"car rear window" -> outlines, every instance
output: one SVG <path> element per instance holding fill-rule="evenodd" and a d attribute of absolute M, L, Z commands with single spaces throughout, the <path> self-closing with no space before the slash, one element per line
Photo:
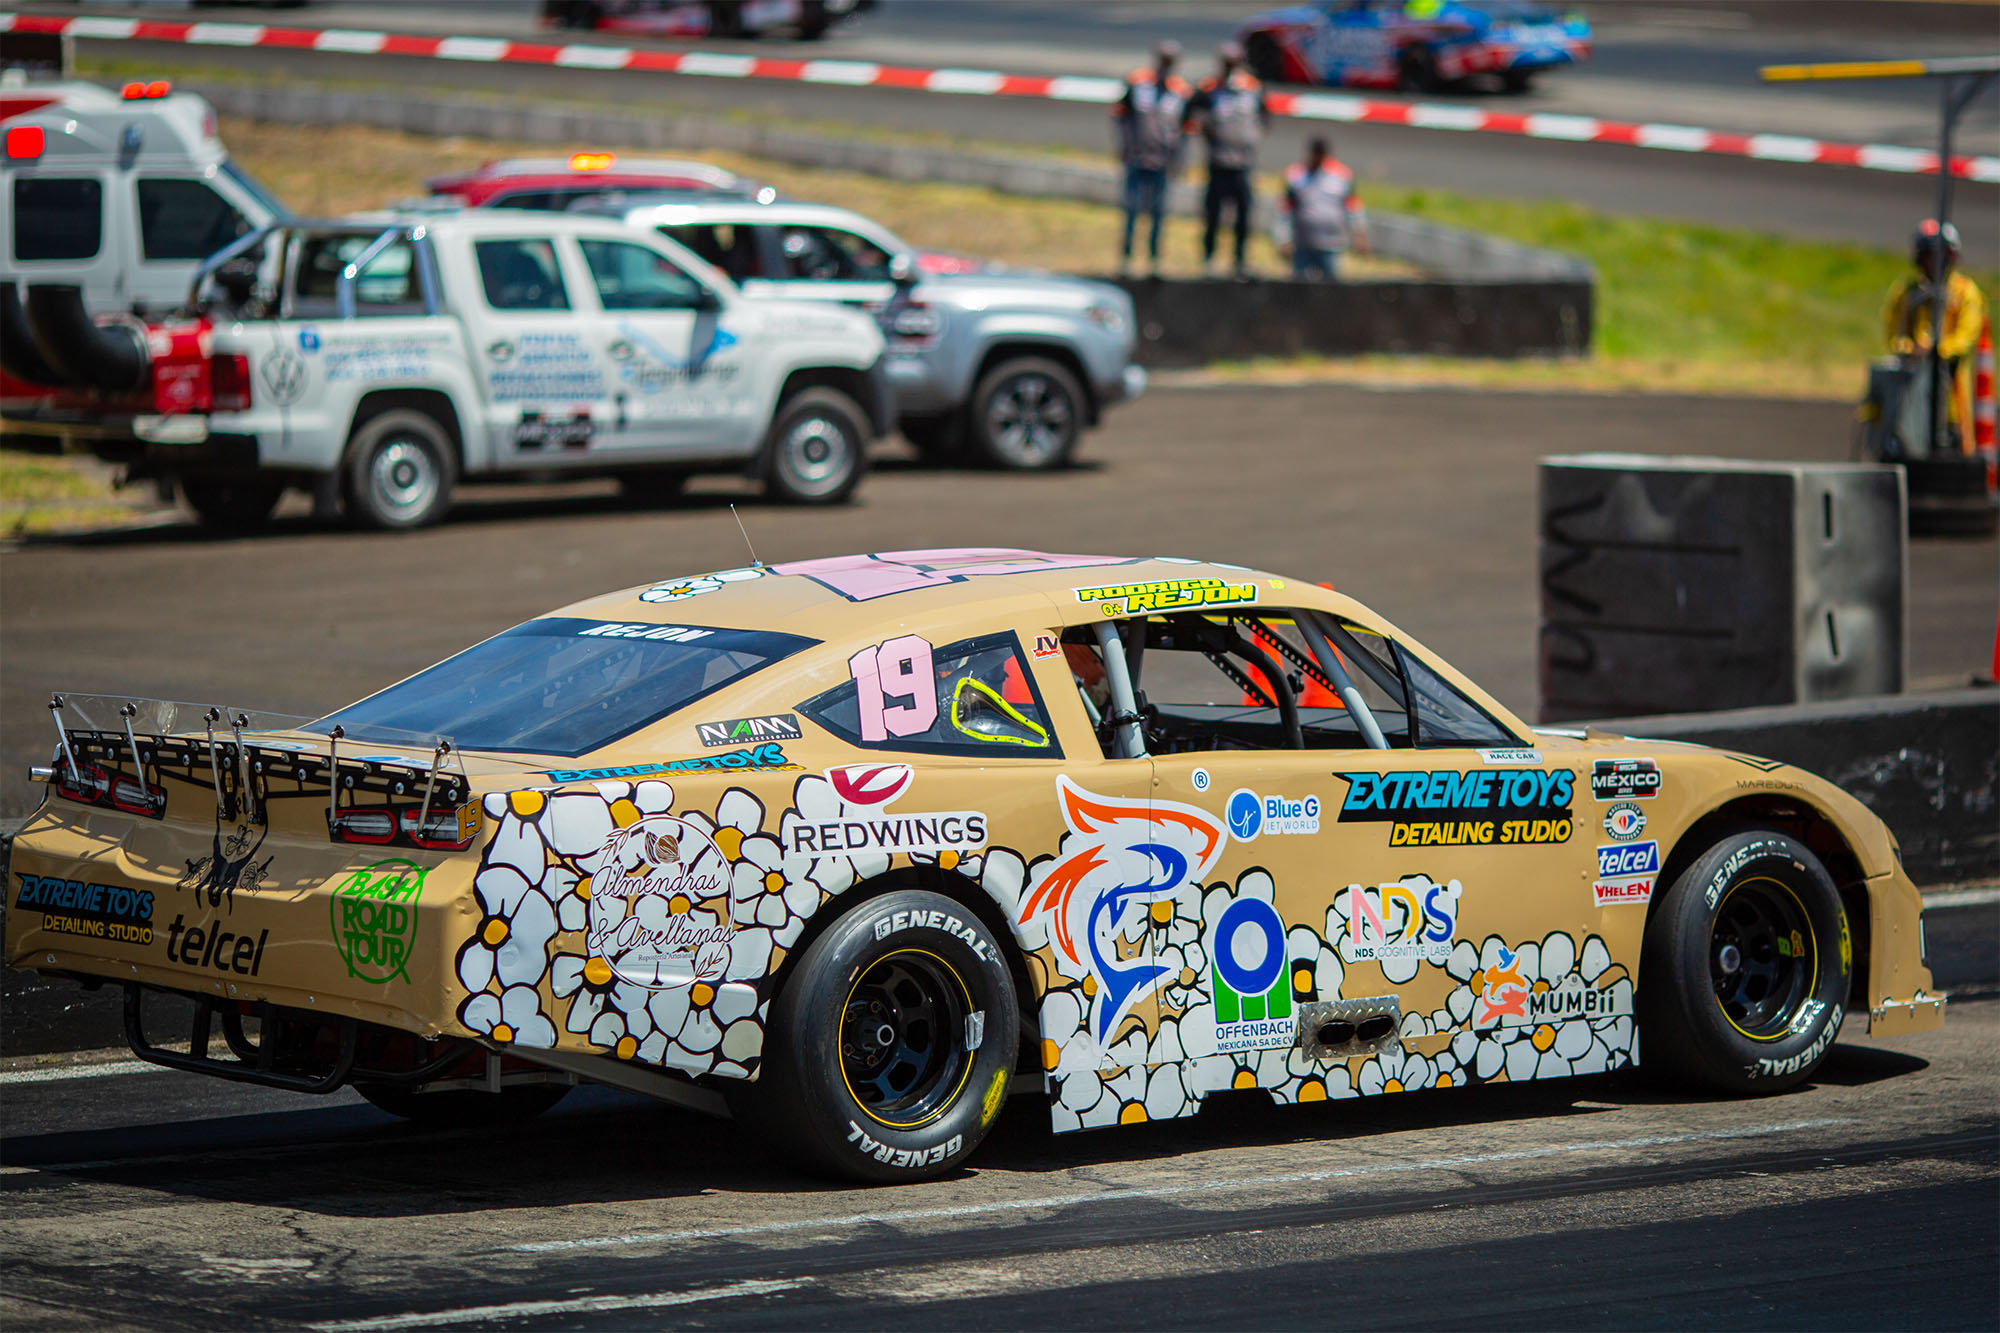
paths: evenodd
<path fill-rule="evenodd" d="M 14 259 L 18 261 L 79 260 L 95 257 L 102 244 L 102 187 L 94 178 L 50 178 L 17 176 L 13 188 Z"/>
<path fill-rule="evenodd" d="M 311 724 L 308 730 L 326 733 L 336 724 L 358 740 L 377 727 L 448 737 L 461 749 L 530 753 L 576 757 L 602 747 L 813 644 L 814 640 L 775 632 L 559 618 L 530 621 L 471 648 L 415 676 Z"/>

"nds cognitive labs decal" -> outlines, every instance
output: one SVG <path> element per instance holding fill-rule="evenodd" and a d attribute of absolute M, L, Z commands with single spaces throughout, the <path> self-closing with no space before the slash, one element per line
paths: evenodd
<path fill-rule="evenodd" d="M 426 871 L 408 860 L 393 858 L 376 862 L 348 875 L 335 886 L 329 899 L 333 938 L 350 976 L 377 986 L 395 980 L 410 981 L 406 966 L 414 950 L 419 923 L 418 903 Z"/>
<path fill-rule="evenodd" d="M 1340 945 L 1341 956 L 1348 962 L 1372 961 L 1400 963 L 1421 962 L 1441 967 L 1449 959 L 1455 942 L 1462 885 L 1455 879 L 1441 885 L 1424 874 L 1406 875 L 1399 882 L 1370 886 L 1353 883 L 1341 892 L 1346 922 Z"/>
<path fill-rule="evenodd" d="M 1259 593 L 1254 581 L 1233 582 L 1213 577 L 1076 588 L 1074 592 L 1079 602 L 1098 604 L 1105 616 L 1135 615 L 1208 606 L 1254 603 Z"/>
<path fill-rule="evenodd" d="M 1217 1050 L 1222 1052 L 1289 1047 L 1295 1043 L 1296 1027 L 1284 923 L 1271 903 L 1256 897 L 1242 897 L 1228 903 L 1215 923 L 1209 944 Z"/>
<path fill-rule="evenodd" d="M 1431 846 L 1549 844 L 1567 842 L 1573 827 L 1570 808 L 1575 774 L 1568 768 L 1488 768 L 1470 771 L 1438 771 L 1354 772 L 1333 774 L 1349 784 L 1338 822 L 1389 822 L 1391 846 Z"/>
<path fill-rule="evenodd" d="M 613 832 L 604 846 L 600 868 L 592 878 L 586 944 L 590 957 L 603 959 L 617 977 L 645 988 L 664 989 L 719 979 L 727 969 L 735 929 L 730 904 L 731 865 L 707 833 L 693 823 L 668 815 L 651 815 Z"/>

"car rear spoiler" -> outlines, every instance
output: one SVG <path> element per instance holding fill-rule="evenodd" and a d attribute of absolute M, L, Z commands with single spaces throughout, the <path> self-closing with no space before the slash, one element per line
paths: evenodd
<path fill-rule="evenodd" d="M 49 705 L 59 735 L 50 765 L 31 767 L 29 776 L 67 799 L 157 820 L 166 818 L 170 785 L 211 790 L 219 820 L 267 824 L 273 801 L 322 800 L 329 840 L 455 851 L 471 844 L 481 819 L 463 759 L 449 737 L 370 728 L 357 743 L 338 724 L 327 729 L 308 719 L 170 701 L 54 695 Z M 409 755 L 379 752 L 382 746 L 416 751 Z"/>

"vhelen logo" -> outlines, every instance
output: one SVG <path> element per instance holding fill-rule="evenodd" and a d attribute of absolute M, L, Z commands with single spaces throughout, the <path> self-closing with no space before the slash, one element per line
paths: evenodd
<path fill-rule="evenodd" d="M 826 769 L 826 776 L 843 803 L 855 806 L 883 806 L 893 801 L 907 789 L 914 777 L 913 767 L 905 764 L 859 764 Z"/>

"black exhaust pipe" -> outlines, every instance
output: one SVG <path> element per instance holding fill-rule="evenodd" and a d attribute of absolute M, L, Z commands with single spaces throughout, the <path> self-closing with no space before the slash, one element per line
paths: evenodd
<path fill-rule="evenodd" d="M 0 368 L 13 378 L 41 387 L 64 387 L 69 382 L 51 367 L 36 351 L 17 284 L 10 282 L 0 283 Z"/>
<path fill-rule="evenodd" d="M 33 284 L 28 289 L 26 307 L 27 320 L 33 346 L 44 361 L 71 384 L 83 385 L 111 393 L 130 393 L 145 385 L 151 363 L 141 334 L 127 325 L 97 325 L 85 307 L 80 286 L 68 284 Z"/>

